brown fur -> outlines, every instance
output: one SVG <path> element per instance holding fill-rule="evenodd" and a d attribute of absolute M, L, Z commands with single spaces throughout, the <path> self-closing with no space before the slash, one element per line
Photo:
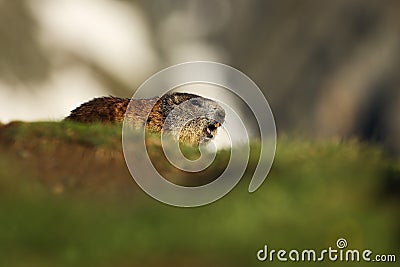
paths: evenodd
<path fill-rule="evenodd" d="M 73 110 L 66 120 L 76 121 L 82 123 L 105 122 L 118 123 L 123 122 L 126 114 L 126 119 L 136 127 L 142 126 L 146 123 L 146 129 L 152 132 L 161 133 L 166 119 L 168 115 L 175 107 L 188 100 L 193 99 L 197 99 L 207 104 L 202 107 L 193 105 L 189 106 L 193 109 L 213 109 L 208 112 L 212 118 L 200 118 L 190 122 L 179 134 L 179 140 L 188 143 L 197 144 L 205 139 L 210 139 L 215 136 L 217 129 L 220 125 L 217 121 L 222 123 L 225 116 L 225 112 L 216 102 L 193 94 L 181 93 L 172 93 L 165 95 L 159 99 L 155 97 L 147 99 L 135 99 L 112 97 L 113 96 L 97 98 L 85 103 Z M 207 126 L 212 133 L 207 134 L 206 130 Z M 188 114 L 180 114 L 179 119 Z M 129 113 L 126 112 L 129 107 Z M 147 118 L 148 112 L 151 112 Z M 187 110 L 189 114 L 191 110 Z"/>

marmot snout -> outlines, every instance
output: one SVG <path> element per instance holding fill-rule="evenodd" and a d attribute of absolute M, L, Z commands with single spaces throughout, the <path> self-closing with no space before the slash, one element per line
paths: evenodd
<path fill-rule="evenodd" d="M 171 134 L 181 142 L 196 145 L 202 142 L 207 142 L 214 138 L 218 129 L 225 120 L 225 111 L 217 102 L 194 94 L 182 93 L 169 93 L 160 98 L 156 97 L 147 99 L 136 99 L 132 100 L 128 98 L 108 97 L 97 98 L 85 103 L 73 110 L 66 120 L 70 120 L 84 123 L 101 122 L 110 122 L 114 123 L 123 122 L 126 117 L 125 123 L 129 123 L 136 127 L 145 125 L 147 130 L 158 133 L 164 132 Z"/>

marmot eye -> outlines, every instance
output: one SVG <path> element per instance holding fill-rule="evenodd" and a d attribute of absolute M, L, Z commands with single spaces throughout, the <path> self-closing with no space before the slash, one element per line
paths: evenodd
<path fill-rule="evenodd" d="M 200 102 L 196 99 L 192 99 L 191 102 L 193 105 L 197 106 L 201 106 Z"/>

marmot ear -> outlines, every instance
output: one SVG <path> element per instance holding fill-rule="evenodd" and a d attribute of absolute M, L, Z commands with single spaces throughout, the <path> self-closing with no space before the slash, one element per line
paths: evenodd
<path fill-rule="evenodd" d="M 180 99 L 178 95 L 174 94 L 172 99 L 174 104 L 179 105 L 180 103 Z"/>
<path fill-rule="evenodd" d="M 162 96 L 160 100 L 161 100 L 162 105 L 161 108 L 164 116 L 165 118 L 174 107 L 175 100 L 176 96 L 174 95 L 168 94 L 164 94 L 166 95 Z"/>

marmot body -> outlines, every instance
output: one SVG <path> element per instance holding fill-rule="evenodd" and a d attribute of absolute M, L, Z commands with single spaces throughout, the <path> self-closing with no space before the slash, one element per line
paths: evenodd
<path fill-rule="evenodd" d="M 144 125 L 148 131 L 159 133 L 163 132 L 170 133 L 177 139 L 182 142 L 194 145 L 198 145 L 201 142 L 208 142 L 216 135 L 217 129 L 224 121 L 225 117 L 225 111 L 217 102 L 194 94 L 182 93 L 171 93 L 163 96 L 146 99 L 135 99 L 112 97 L 113 96 L 97 98 L 85 103 L 73 110 L 66 119 L 83 123 L 104 122 L 118 123 L 123 121 L 126 116 L 125 123 L 128 123 L 137 128 Z"/>

